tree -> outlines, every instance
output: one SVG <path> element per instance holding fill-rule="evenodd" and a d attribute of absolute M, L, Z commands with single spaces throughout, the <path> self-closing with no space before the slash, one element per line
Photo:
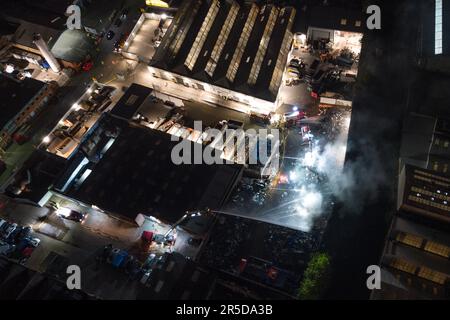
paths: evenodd
<path fill-rule="evenodd" d="M 316 253 L 312 255 L 312 256 L 305 271 L 298 293 L 298 298 L 304 300 L 316 300 L 320 298 L 324 293 L 327 288 L 330 277 L 331 267 L 330 269 L 331 263 L 330 258 L 327 253 Z"/>

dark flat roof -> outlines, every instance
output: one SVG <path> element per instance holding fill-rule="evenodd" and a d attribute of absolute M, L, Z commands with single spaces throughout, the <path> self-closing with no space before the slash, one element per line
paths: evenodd
<path fill-rule="evenodd" d="M 307 16 L 308 26 L 313 27 L 328 29 L 363 33 L 366 29 L 366 15 L 362 8 L 358 9 L 329 6 L 316 6 L 310 8 L 307 12 Z M 341 24 L 341 19 L 346 19 L 346 25 Z M 358 28 L 355 24 L 356 21 L 360 21 L 361 24 Z"/>
<path fill-rule="evenodd" d="M 72 1 L 66 0 L 45 0 L 41 1 L 23 0 L 17 0 L 13 1 L 3 1 L 1 14 L 9 18 L 25 21 L 61 31 L 66 29 L 65 25 L 67 18 L 65 15 L 65 10 Z"/>
<path fill-rule="evenodd" d="M 127 90 L 114 107 L 110 112 L 113 115 L 126 119 L 131 119 L 136 112 L 140 107 L 148 96 L 152 93 L 153 90 L 147 87 L 134 83 L 127 89 Z"/>
<path fill-rule="evenodd" d="M 94 204 L 104 210 L 133 219 L 140 213 L 153 216 L 172 223 L 178 220 L 187 210 L 204 209 L 204 207 L 215 208 L 220 208 L 230 193 L 242 170 L 242 166 L 232 165 L 181 164 L 176 166 L 171 159 L 171 152 L 177 141 L 171 141 L 171 136 L 163 132 L 146 128 L 129 126 L 127 122 L 116 119 L 115 121 L 120 122 L 121 132 L 112 145 L 100 160 L 90 166 L 91 174 L 78 189 L 70 187 L 66 192 L 68 196 L 73 197 L 87 204 Z M 212 196 L 208 191 L 214 188 L 215 192 Z"/>
<path fill-rule="evenodd" d="M 46 85 L 45 83 L 31 78 L 26 78 L 22 81 L 16 80 L 4 75 L 0 74 L 0 128 L 2 128 L 21 111 L 24 106 Z"/>

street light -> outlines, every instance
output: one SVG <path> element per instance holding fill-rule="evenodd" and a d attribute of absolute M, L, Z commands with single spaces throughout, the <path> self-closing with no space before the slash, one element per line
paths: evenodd
<path fill-rule="evenodd" d="M 72 110 L 73 109 L 76 111 L 78 111 L 81 107 L 78 103 L 74 103 L 72 106 Z"/>
<path fill-rule="evenodd" d="M 44 144 L 48 144 L 50 141 L 51 140 L 49 136 L 45 136 L 42 141 Z"/>

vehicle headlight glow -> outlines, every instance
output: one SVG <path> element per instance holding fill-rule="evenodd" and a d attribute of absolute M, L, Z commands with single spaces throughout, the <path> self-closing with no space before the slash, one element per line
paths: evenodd
<path fill-rule="evenodd" d="M 58 208 L 56 211 L 57 214 L 63 216 L 67 217 L 68 216 L 69 216 L 71 212 L 72 211 L 68 208 L 61 207 L 63 208 Z"/>

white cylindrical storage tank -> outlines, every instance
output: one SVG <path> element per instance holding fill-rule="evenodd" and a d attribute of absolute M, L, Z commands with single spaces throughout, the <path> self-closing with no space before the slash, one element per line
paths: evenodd
<path fill-rule="evenodd" d="M 42 55 L 49 64 L 52 70 L 57 73 L 61 71 L 61 67 L 59 63 L 52 53 L 50 51 L 47 45 L 40 35 L 36 34 L 34 38 L 33 42 L 40 51 Z"/>

